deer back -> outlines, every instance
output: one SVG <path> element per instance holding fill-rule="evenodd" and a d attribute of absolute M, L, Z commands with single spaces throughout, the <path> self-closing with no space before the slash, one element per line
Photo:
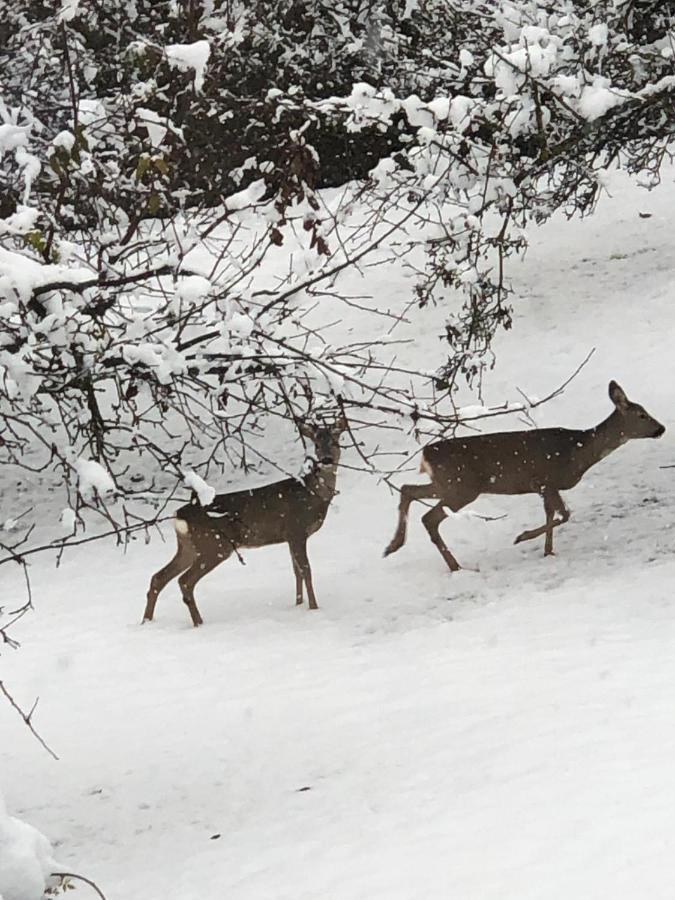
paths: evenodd
<path fill-rule="evenodd" d="M 422 467 L 436 484 L 460 483 L 466 491 L 475 493 L 514 494 L 537 492 L 543 487 L 552 487 L 558 490 L 569 489 L 577 483 L 590 463 L 585 449 L 588 445 L 589 432 L 559 428 L 547 428 L 527 431 L 504 432 L 445 440 L 433 443 L 424 448 Z"/>
<path fill-rule="evenodd" d="M 192 542 L 220 544 L 224 541 L 232 547 L 259 547 L 288 541 L 294 534 L 310 535 L 322 526 L 335 490 L 335 473 L 323 471 L 323 466 L 303 478 L 290 478 L 255 488 L 217 495 L 208 506 L 191 503 L 179 508 L 176 519 L 185 522 Z"/>

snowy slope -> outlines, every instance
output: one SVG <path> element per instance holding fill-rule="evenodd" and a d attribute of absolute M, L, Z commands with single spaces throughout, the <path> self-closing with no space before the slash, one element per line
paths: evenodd
<path fill-rule="evenodd" d="M 515 534 L 544 520 L 537 498 L 485 498 L 442 526 L 448 544 L 462 563 L 481 569 L 450 576 L 413 513 L 407 546 L 385 561 L 381 554 L 396 525 L 396 498 L 372 477 L 344 470 L 328 521 L 309 545 L 321 611 L 295 610 L 291 567 L 284 547 L 249 552 L 245 568 L 231 560 L 201 583 L 196 594 L 206 625 L 193 631 L 174 585 L 161 596 L 154 625 L 139 627 L 147 580 L 172 552 L 172 545 L 134 543 L 126 557 L 110 546 L 69 551 L 57 573 L 45 559 L 32 567 L 38 610 L 20 629 L 24 647 L 6 660 L 5 678 L 27 704 L 40 694 L 39 727 L 62 759 L 54 763 L 0 703 L 0 782 L 9 808 L 49 836 L 63 865 L 94 877 L 111 900 L 317 898 L 385 900 L 672 897 L 675 820 L 675 718 L 672 713 L 674 621 L 673 471 L 659 467 L 675 463 L 672 348 L 675 248 L 672 238 L 674 172 L 669 170 L 660 189 L 648 195 L 618 176 L 596 215 L 583 223 L 557 220 L 530 235 L 530 252 L 515 268 L 518 312 L 513 331 L 498 340 L 498 365 L 486 385 L 486 402 L 517 401 L 517 388 L 542 397 L 567 377 L 592 346 L 598 348 L 588 365 L 562 396 L 537 410 L 537 424 L 587 428 L 611 412 L 606 383 L 613 377 L 669 429 L 662 441 L 632 442 L 592 470 L 568 498 L 574 518 L 556 533 L 557 557 L 544 560 L 539 541 L 513 547 Z M 442 310 L 422 313 L 408 358 L 428 367 Z M 368 291 L 404 303 L 411 285 L 375 269 Z M 21 591 L 19 572 L 3 572 L 3 589 Z"/>

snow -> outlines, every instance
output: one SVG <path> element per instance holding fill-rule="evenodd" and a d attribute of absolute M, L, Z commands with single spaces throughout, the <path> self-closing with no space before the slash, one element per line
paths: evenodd
<path fill-rule="evenodd" d="M 0 220 L 0 233 L 24 234 L 35 228 L 39 213 L 39 209 L 28 207 L 18 204 L 16 212 Z"/>
<path fill-rule="evenodd" d="M 71 152 L 75 144 L 75 136 L 71 131 L 63 130 L 54 137 L 51 142 L 54 147 L 60 147 L 65 149 L 66 151 Z"/>
<path fill-rule="evenodd" d="M 50 883 L 50 875 L 58 868 L 52 857 L 52 849 L 48 840 L 37 830 L 22 820 L 8 815 L 0 793 L 0 900 L 41 900 L 46 888 Z"/>
<path fill-rule="evenodd" d="M 146 129 L 153 147 L 158 148 L 162 145 L 163 141 L 168 129 L 166 118 L 161 118 L 156 111 L 146 108 L 139 107 L 135 112 L 140 122 Z"/>
<path fill-rule="evenodd" d="M 169 65 L 183 71 L 193 70 L 195 91 L 200 92 L 204 83 L 206 66 L 210 55 L 210 46 L 208 40 L 199 40 L 190 44 L 177 44 L 167 45 L 165 49 Z"/>
<path fill-rule="evenodd" d="M 111 545 L 87 545 L 67 551 L 58 570 L 43 556 L 30 565 L 36 611 L 16 628 L 23 647 L 3 658 L 3 678 L 27 706 L 41 696 L 36 723 L 61 760 L 50 759 L 6 706 L 0 703 L 0 781 L 13 811 L 32 822 L 58 846 L 63 867 L 91 876 L 110 898 L 330 900 L 571 900 L 670 900 L 675 867 L 670 843 L 675 826 L 675 720 L 672 715 L 675 555 L 673 469 L 672 387 L 674 170 L 666 168 L 661 186 L 647 194 L 614 173 L 596 214 L 580 222 L 559 217 L 530 235 L 530 253 L 515 271 L 515 326 L 496 341 L 497 367 L 486 376 L 480 401 L 462 394 L 457 406 L 480 413 L 526 396 L 546 396 L 563 382 L 593 346 L 597 352 L 559 398 L 530 411 L 539 425 L 592 426 L 612 410 L 606 388 L 613 377 L 669 429 L 660 441 L 633 441 L 593 468 L 567 497 L 573 519 L 556 532 L 556 557 L 544 559 L 540 541 L 513 546 L 515 534 L 544 520 L 539 499 L 486 497 L 442 524 L 443 537 L 466 569 L 450 576 L 419 522 L 423 507 L 412 507 L 407 545 L 385 561 L 381 554 L 395 527 L 397 498 L 376 478 L 344 467 L 326 524 L 308 543 L 320 611 L 294 607 L 292 566 L 285 546 L 245 551 L 245 568 L 232 559 L 196 587 L 205 626 L 193 630 L 175 583 L 159 598 L 155 623 L 139 626 L 150 575 L 171 559 L 175 544 L 168 522 L 165 543 L 135 541 L 125 554 Z M 450 310 L 441 306 L 418 310 L 399 328 L 401 363 L 435 368 L 443 351 L 437 337 Z M 410 301 L 411 281 L 394 264 L 344 276 L 341 288 L 398 312 Z M 413 435 L 397 435 L 385 420 L 371 440 L 395 454 L 416 450 Z M 271 444 L 266 453 L 299 473 L 303 448 Z M 23 574 L 19 567 L 3 571 L 6 596 L 23 597 Z M 524 427 L 517 414 L 472 425 L 489 429 Z M 0 472 L 9 504 L 0 521 L 15 513 L 15 485 Z M 416 458 L 395 482 L 422 482 Z M 345 450 L 345 464 L 358 466 L 357 453 Z"/>
<path fill-rule="evenodd" d="M 96 491 L 100 496 L 105 496 L 115 492 L 115 485 L 110 475 L 102 465 L 96 461 L 91 459 L 80 458 L 75 461 L 75 467 L 78 477 L 78 488 L 81 495 L 84 499 L 91 498 Z"/>
<path fill-rule="evenodd" d="M 590 40 L 593 45 L 598 47 L 602 46 L 606 46 L 608 37 L 608 28 L 607 24 L 603 22 L 604 23 L 597 23 L 590 28 L 588 34 Z"/>
<path fill-rule="evenodd" d="M 202 506 L 208 506 L 214 499 L 216 495 L 216 490 L 207 484 L 205 480 L 203 479 L 193 471 L 187 470 L 183 472 L 183 478 L 186 485 L 197 493 L 199 501 Z"/>
<path fill-rule="evenodd" d="M 92 272 L 82 267 L 78 268 L 62 265 L 44 264 L 35 259 L 23 254 L 0 247 L 0 299 L 18 297 L 25 302 L 29 300 L 32 292 L 35 288 L 56 282 L 66 281 L 72 283 L 80 283 L 92 278 Z"/>
<path fill-rule="evenodd" d="M 23 169 L 24 186 L 23 203 L 27 204 L 30 193 L 32 188 L 32 184 L 39 174 L 41 169 L 41 164 L 37 156 L 28 152 L 23 146 L 18 146 L 15 151 L 15 157 L 17 162 Z"/>
<path fill-rule="evenodd" d="M 595 76 L 592 84 L 583 86 L 578 103 L 578 111 L 587 121 L 592 121 L 604 115 L 610 109 L 625 102 L 625 97 L 616 90 L 611 88 L 610 80 L 602 76 Z"/>
<path fill-rule="evenodd" d="M 79 4 L 80 0 L 62 0 L 61 7 L 59 14 L 59 18 L 63 21 L 70 21 L 78 15 L 79 9 Z"/>
<path fill-rule="evenodd" d="M 64 530 L 71 533 L 75 527 L 76 521 L 76 513 L 72 508 L 67 507 L 62 510 L 60 521 Z"/>
<path fill-rule="evenodd" d="M 18 126 L 11 122 L 6 122 L 0 125 L 0 153 L 4 153 L 25 146 L 28 140 L 28 128 L 24 126 Z"/>
<path fill-rule="evenodd" d="M 143 365 L 155 369 L 158 380 L 163 384 L 168 384 L 172 379 L 172 374 L 179 374 L 185 371 L 187 367 L 187 361 L 184 355 L 170 344 L 153 342 L 140 342 L 136 344 L 126 344 L 122 346 L 122 353 L 127 363 Z M 127 335 L 130 337 L 136 334 L 144 327 L 141 320 L 135 319 L 127 329 Z"/>
<path fill-rule="evenodd" d="M 187 303 L 195 303 L 199 300 L 208 295 L 212 288 L 210 281 L 202 276 L 196 275 L 191 276 L 185 276 L 178 279 L 176 285 L 176 296 L 181 300 Z"/>
<path fill-rule="evenodd" d="M 261 200 L 266 191 L 266 187 L 264 179 L 259 179 L 254 181 L 243 190 L 231 195 L 225 199 L 225 206 L 228 211 L 237 211 L 254 205 Z"/>

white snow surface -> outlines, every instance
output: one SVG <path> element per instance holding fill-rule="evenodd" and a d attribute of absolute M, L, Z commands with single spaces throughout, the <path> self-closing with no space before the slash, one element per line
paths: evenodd
<path fill-rule="evenodd" d="M 173 555 L 174 539 L 133 542 L 126 555 L 111 545 L 86 545 L 66 552 L 58 570 L 44 557 L 30 565 L 36 611 L 16 628 L 22 649 L 3 657 L 3 679 L 26 706 L 41 696 L 36 723 L 61 760 L 50 759 L 5 704 L 0 703 L 0 784 L 13 811 L 32 822 L 57 845 L 63 867 L 91 876 L 112 900 L 221 900 L 573 900 L 664 900 L 673 896 L 675 812 L 674 611 L 673 474 L 675 425 L 672 339 L 674 312 L 673 169 L 667 169 L 660 187 L 648 193 L 613 174 L 596 215 L 582 222 L 558 219 L 531 233 L 527 259 L 514 267 L 515 326 L 496 341 L 498 364 L 485 383 L 481 405 L 523 402 L 519 392 L 543 398 L 567 378 L 592 346 L 597 352 L 561 396 L 533 411 L 538 425 L 589 427 L 610 414 L 607 383 L 614 378 L 669 429 L 661 440 L 633 441 L 597 465 L 567 496 L 573 519 L 555 534 L 557 556 L 544 559 L 541 540 L 513 546 L 515 534 L 544 520 L 539 499 L 486 497 L 442 524 L 443 537 L 466 569 L 451 576 L 420 524 L 421 506 L 412 507 L 407 545 L 393 556 L 381 558 L 395 527 L 397 498 L 375 478 L 344 468 L 325 526 L 308 542 L 320 610 L 295 608 L 291 562 L 284 546 L 245 552 L 245 568 L 233 558 L 198 584 L 196 597 L 206 625 L 193 629 L 174 582 L 159 599 L 154 624 L 140 626 L 149 577 Z M 392 311 L 404 309 L 413 287 L 403 268 L 366 266 L 342 285 Z M 440 360 L 444 308 L 421 309 L 398 336 L 415 340 L 400 358 L 428 369 Z M 23 573 L 3 568 L 3 597 L 22 598 Z M 1 521 L 16 513 L 17 485 L 4 477 Z M 379 441 L 409 451 L 415 443 L 383 429 Z M 515 415 L 485 427 L 522 428 Z M 299 472 L 303 449 L 283 463 Z M 415 467 L 398 481 L 423 482 Z"/>

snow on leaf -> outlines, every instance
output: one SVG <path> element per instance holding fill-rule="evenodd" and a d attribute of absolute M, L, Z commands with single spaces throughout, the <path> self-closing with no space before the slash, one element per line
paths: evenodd
<path fill-rule="evenodd" d="M 136 116 L 138 120 L 146 129 L 152 145 L 157 149 L 161 146 L 168 129 L 165 122 L 156 111 L 142 107 L 138 107 L 136 111 Z"/>
<path fill-rule="evenodd" d="M 169 65 L 183 71 L 194 70 L 194 85 L 197 92 L 201 91 L 203 87 L 206 67 L 210 54 L 210 46 L 208 40 L 201 40 L 188 44 L 178 44 L 168 45 L 165 50 Z"/>

